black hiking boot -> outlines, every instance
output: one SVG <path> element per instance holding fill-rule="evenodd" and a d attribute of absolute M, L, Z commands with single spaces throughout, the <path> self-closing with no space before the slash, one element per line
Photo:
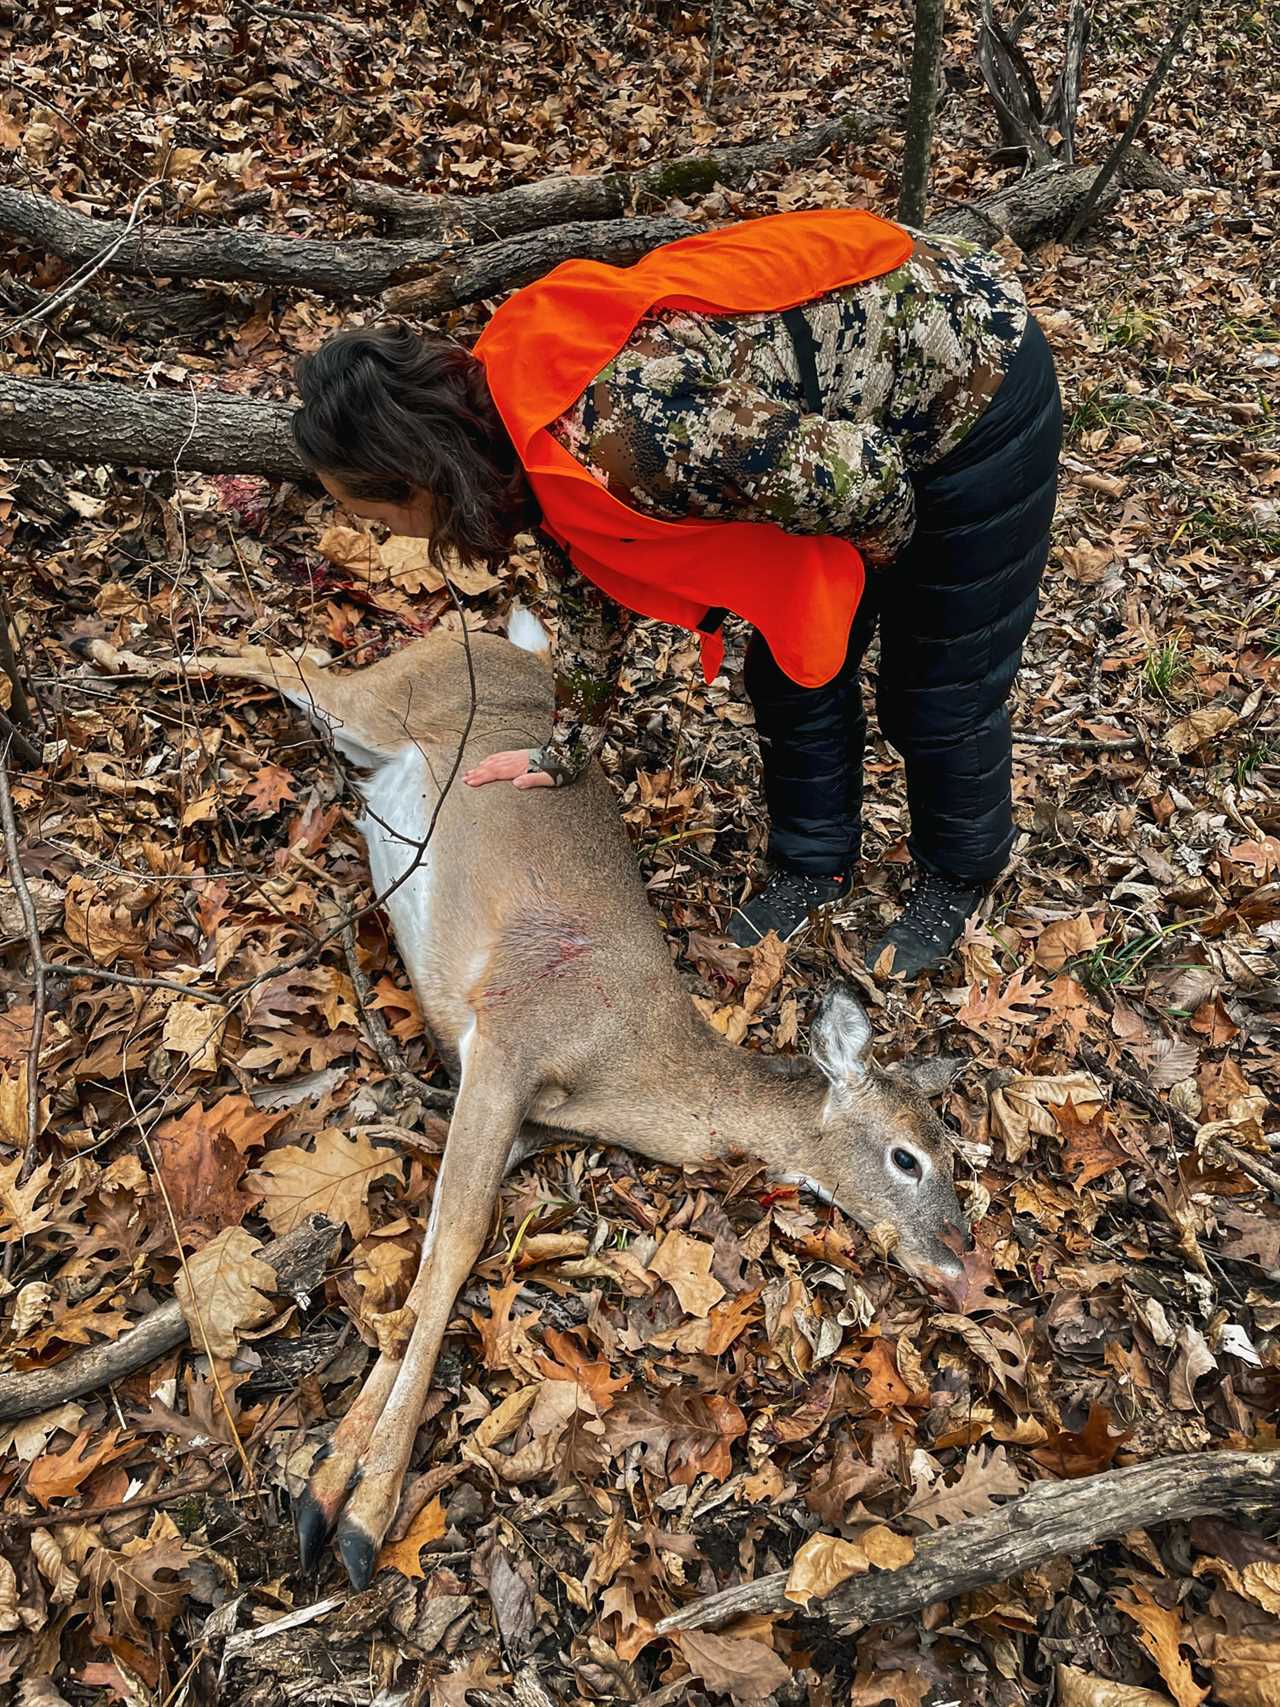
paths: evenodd
<path fill-rule="evenodd" d="M 949 957 L 969 917 L 977 909 L 988 887 L 985 883 L 953 878 L 925 869 L 914 886 L 899 917 L 867 953 L 866 964 L 873 971 L 886 948 L 894 951 L 889 971 L 895 976 L 912 978 L 943 965 Z"/>
<path fill-rule="evenodd" d="M 781 867 L 770 877 L 765 886 L 740 907 L 734 909 L 728 925 L 728 935 L 739 947 L 750 948 L 773 930 L 785 943 L 799 935 L 815 916 L 833 911 L 849 896 L 851 884 L 850 875 L 825 876 Z"/>

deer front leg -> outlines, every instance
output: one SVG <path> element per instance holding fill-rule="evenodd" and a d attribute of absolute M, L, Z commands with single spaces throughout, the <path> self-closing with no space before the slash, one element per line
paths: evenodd
<path fill-rule="evenodd" d="M 370 1580 L 380 1544 L 393 1519 L 434 1368 L 456 1297 L 484 1246 L 508 1160 L 529 1101 L 529 1092 L 510 1058 L 478 1035 L 464 1053 L 464 1070 L 437 1186 L 420 1268 L 408 1301 L 417 1319 L 401 1361 L 376 1365 L 369 1384 L 378 1413 L 369 1433 L 363 1392 L 356 1404 L 363 1416 L 342 1443 L 343 1464 L 335 1467 L 345 1489 L 354 1466 L 354 1485 L 338 1523 L 338 1547 L 354 1587 L 363 1589 Z M 325 1465 L 315 1495 L 308 1489 L 314 1508 L 330 1509 L 335 1478 L 324 1477 Z"/>

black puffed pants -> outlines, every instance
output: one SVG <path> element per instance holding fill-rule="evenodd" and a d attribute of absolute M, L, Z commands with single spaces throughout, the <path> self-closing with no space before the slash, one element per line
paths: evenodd
<path fill-rule="evenodd" d="M 823 875 L 847 871 L 860 854 L 863 754 L 866 730 L 858 670 L 878 621 L 881 651 L 875 704 L 881 731 L 903 758 L 911 822 L 910 853 L 917 864 L 960 878 L 989 881 L 1003 869 L 1014 840 L 1011 794 L 1011 733 L 1007 702 L 1037 605 L 1055 503 L 1062 420 L 1060 396 L 1051 353 L 1039 325 L 1033 319 L 992 402 L 952 454 L 916 475 L 917 525 L 911 542 L 890 567 L 869 573 L 841 672 L 822 688 L 801 688 L 782 673 L 758 631 L 748 644 L 744 680 L 754 706 L 771 824 L 769 856 L 775 863 Z"/>

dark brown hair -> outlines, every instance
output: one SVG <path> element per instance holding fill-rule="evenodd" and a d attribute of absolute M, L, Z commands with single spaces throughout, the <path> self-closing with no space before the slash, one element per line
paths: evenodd
<path fill-rule="evenodd" d="M 459 343 L 421 336 L 403 322 L 391 321 L 341 330 L 298 364 L 297 379 L 303 402 L 290 421 L 296 447 L 309 467 L 335 477 L 353 497 L 375 502 L 406 503 L 416 488 L 430 493 L 435 518 L 428 554 L 443 569 L 454 552 L 465 562 L 494 564 L 509 553 L 515 534 L 531 524 L 535 511 L 524 474 L 492 399 L 482 363 Z"/>

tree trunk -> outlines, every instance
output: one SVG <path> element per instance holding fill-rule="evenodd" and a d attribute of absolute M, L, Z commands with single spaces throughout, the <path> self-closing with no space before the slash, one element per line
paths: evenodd
<path fill-rule="evenodd" d="M 154 1361 L 186 1340 L 190 1331 L 176 1298 L 153 1310 L 118 1339 L 77 1352 L 49 1368 L 0 1376 L 0 1422 L 35 1414 L 96 1389 Z M 315 1291 L 320 1287 L 339 1229 L 322 1215 L 315 1215 L 286 1235 L 262 1247 L 257 1254 L 276 1271 L 280 1291 Z"/>
<path fill-rule="evenodd" d="M 1072 1481 L 1039 1483 L 1015 1500 L 981 1517 L 962 1521 L 917 1540 L 914 1561 L 898 1570 L 873 1571 L 843 1584 L 821 1602 L 811 1601 L 805 1611 L 851 1632 L 874 1623 L 903 1617 L 988 1584 L 1009 1580 L 1050 1558 L 1080 1556 L 1099 1542 L 1135 1529 L 1255 1506 L 1272 1518 L 1280 1501 L 1280 1453 L 1206 1452 L 1135 1465 Z M 715 1627 L 743 1614 L 798 1609 L 784 1597 L 788 1572 L 781 1571 L 694 1602 L 658 1623 L 657 1631 Z"/>
<path fill-rule="evenodd" d="M 915 0 L 914 26 L 909 99 L 898 216 L 901 221 L 916 228 L 923 228 L 925 218 L 934 126 L 934 118 L 944 37 L 945 11 L 944 0 Z"/>
<path fill-rule="evenodd" d="M 398 235 L 487 242 L 564 222 L 621 218 L 650 200 L 686 199 L 716 187 L 739 188 L 757 172 L 812 162 L 829 149 L 849 143 L 868 143 L 895 123 L 888 113 L 849 112 L 789 138 L 744 145 L 660 163 L 630 173 L 617 172 L 595 177 L 555 177 L 498 191 L 468 196 L 432 195 L 356 180 L 348 191 L 353 206 L 385 216 Z"/>

